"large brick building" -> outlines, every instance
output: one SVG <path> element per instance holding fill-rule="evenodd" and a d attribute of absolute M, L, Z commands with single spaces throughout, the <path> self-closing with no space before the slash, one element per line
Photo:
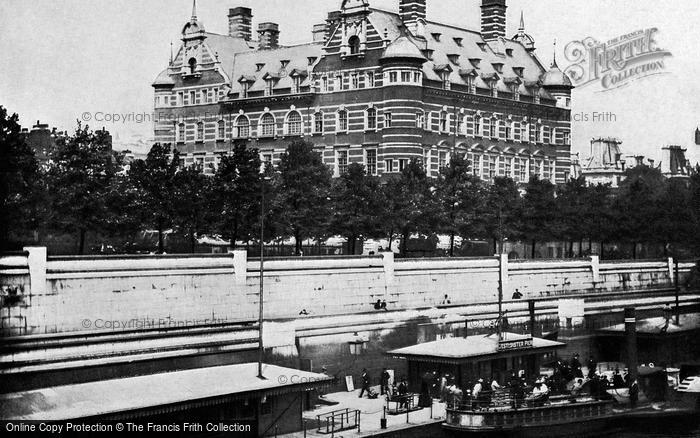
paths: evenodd
<path fill-rule="evenodd" d="M 166 68 L 154 81 L 156 111 L 161 117 L 155 125 L 155 141 L 173 144 L 182 154 L 183 165 L 201 164 L 207 173 L 212 173 L 221 154 L 228 152 L 234 142 L 243 141 L 259 150 L 263 159 L 275 163 L 291 140 L 302 138 L 313 143 L 337 176 L 352 162 L 363 163 L 371 174 L 381 175 L 400 171 L 413 158 L 421 159 L 433 177 L 455 152 L 471 159 L 473 172 L 488 181 L 495 176 L 509 176 L 523 183 L 533 174 L 560 184 L 568 178 L 570 167 L 570 111 L 571 83 L 554 62 L 546 69 L 536 56 L 534 40 L 525 32 L 523 20 L 514 36 L 506 38 L 506 0 L 481 0 L 481 32 L 429 21 L 426 15 L 426 0 L 397 0 L 398 12 L 375 9 L 365 0 L 345 0 L 338 11 L 329 12 L 326 23 L 315 25 L 308 44 L 280 46 L 277 23 L 260 22 L 254 39 L 251 8 L 238 7 L 229 10 L 229 35 L 208 34 L 196 17 L 196 7 L 182 31 L 182 43 Z M 479 13 L 477 0 L 471 0 L 461 13 Z"/>

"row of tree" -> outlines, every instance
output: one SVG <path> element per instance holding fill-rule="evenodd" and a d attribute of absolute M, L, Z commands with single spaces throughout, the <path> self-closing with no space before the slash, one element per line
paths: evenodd
<path fill-rule="evenodd" d="M 682 245 L 700 247 L 700 176 L 697 172 L 687 181 L 665 179 L 658 170 L 643 166 L 630 169 L 617 191 L 605 185 L 587 186 L 583 179 L 574 179 L 559 187 L 534 177 L 522 188 L 509 178 L 497 178 L 489 185 L 471 173 L 469 161 L 455 155 L 436 179 L 428 177 L 419 160 L 410 162 L 399 175 L 382 179 L 368 175 L 361 164 L 350 164 L 344 174 L 335 179 L 311 144 L 299 140 L 290 144 L 275 168 L 267 167 L 263 170 L 258 151 L 243 144 L 234 145 L 231 154 L 223 157 L 213 176 L 204 175 L 202 167 L 180 167 L 179 152 L 159 143 L 153 146 L 144 160 L 136 160 L 125 166 L 122 155 L 112 150 L 104 134 L 79 125 L 73 135 L 58 139 L 47 164 L 40 166 L 19 131 L 16 115 L 9 118 L 1 106 L 0 161 L 2 211 L 0 243 L 5 250 L 34 234 L 34 242 L 49 234 L 69 233 L 75 237 L 77 252 L 84 253 L 88 233 L 108 239 L 130 240 L 145 229 L 158 230 L 158 251 L 165 251 L 164 232 L 171 229 L 188 238 L 193 252 L 198 235 L 219 234 L 233 242 L 258 240 L 260 233 L 260 216 L 264 216 L 265 238 L 294 237 L 298 254 L 304 239 L 340 235 L 347 238 L 349 251 L 354 254 L 359 238 L 400 239 L 402 253 L 406 254 L 408 238 L 415 234 L 442 234 L 450 236 L 450 255 L 454 255 L 456 238 L 491 240 L 495 252 L 502 250 L 505 239 L 531 242 L 534 256 L 535 242 L 566 241 L 573 253 L 574 242 L 631 243 L 661 244 L 667 249 Z"/>

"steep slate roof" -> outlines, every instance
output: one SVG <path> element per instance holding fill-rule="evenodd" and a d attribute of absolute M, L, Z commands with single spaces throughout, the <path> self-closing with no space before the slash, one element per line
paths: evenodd
<path fill-rule="evenodd" d="M 255 82 L 251 85 L 250 91 L 256 91 L 263 90 L 265 86 L 264 75 L 280 76 L 274 88 L 292 88 L 293 81 L 289 74 L 294 70 L 301 72 L 307 72 L 309 68 L 308 61 L 309 57 L 321 58 L 323 42 L 315 42 L 295 46 L 279 47 L 275 49 L 248 51 L 241 53 L 236 53 L 230 66 L 231 72 L 232 88 L 237 89 L 239 80 L 242 76 L 255 78 Z M 307 74 L 302 80 L 301 86 L 309 85 L 310 79 Z M 282 60 L 289 61 L 284 69 L 281 64 Z M 265 64 L 258 72 L 256 64 Z"/>
<path fill-rule="evenodd" d="M 253 50 L 254 46 L 243 38 L 231 37 L 227 35 L 223 35 L 211 33 L 206 33 L 207 38 L 203 41 L 207 44 L 214 54 L 218 53 L 218 58 L 224 71 L 228 74 L 231 72 L 231 66 L 233 65 L 234 57 L 237 53 Z M 235 80 L 232 76 L 230 80 Z"/>
<path fill-rule="evenodd" d="M 452 83 L 461 84 L 466 84 L 465 80 L 460 74 L 460 69 L 465 70 L 474 68 L 469 60 L 475 58 L 482 59 L 476 71 L 479 77 L 475 80 L 477 87 L 489 88 L 487 83 L 483 81 L 482 77 L 487 77 L 495 73 L 501 78 L 517 76 L 513 68 L 523 67 L 523 83 L 520 87 L 520 93 L 524 95 L 531 95 L 530 90 L 525 86 L 538 82 L 542 76 L 547 71 L 537 59 L 529 54 L 523 45 L 519 42 L 506 39 L 501 39 L 496 42 L 486 43 L 479 32 L 459 28 L 454 26 L 427 20 L 425 30 L 425 37 L 427 41 L 427 49 L 432 51 L 432 60 L 427 61 L 422 69 L 427 80 L 441 81 L 434 68 L 443 65 L 452 65 L 452 71 L 449 75 L 449 79 Z M 388 39 L 393 42 L 401 33 L 400 28 L 402 24 L 398 13 L 372 8 L 369 17 L 370 22 L 383 37 L 385 29 Z M 447 55 L 459 54 L 459 66 L 452 64 Z M 498 81 L 498 91 L 509 92 L 503 81 Z M 498 73 L 492 64 L 499 63 L 503 64 L 502 73 Z M 499 46 L 503 53 L 495 53 L 491 45 Z M 438 42 L 432 34 L 441 34 Z M 455 38 L 461 39 L 461 46 L 456 42 Z M 483 51 L 477 43 L 484 45 Z M 419 47 L 420 41 L 414 40 Z M 512 51 L 510 55 L 506 51 Z"/>

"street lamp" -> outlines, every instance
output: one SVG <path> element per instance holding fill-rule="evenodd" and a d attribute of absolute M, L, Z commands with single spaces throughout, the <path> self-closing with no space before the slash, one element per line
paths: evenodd
<path fill-rule="evenodd" d="M 350 351 L 351 355 L 357 356 L 361 355 L 365 347 L 367 341 L 364 337 L 359 336 L 357 332 L 354 332 L 353 336 L 353 340 L 349 341 Z"/>
<path fill-rule="evenodd" d="M 262 365 L 264 349 L 263 344 L 263 321 L 264 275 L 264 222 L 265 200 L 265 183 L 270 177 L 261 176 L 261 198 L 260 221 L 260 248 L 259 287 L 259 309 L 258 326 L 259 336 L 258 359 L 258 378 L 265 379 L 262 372 Z"/>

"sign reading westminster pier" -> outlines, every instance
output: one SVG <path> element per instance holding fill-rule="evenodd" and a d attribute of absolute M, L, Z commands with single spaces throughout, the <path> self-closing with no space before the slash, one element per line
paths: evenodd
<path fill-rule="evenodd" d="M 498 344 L 497 351 L 505 351 L 525 349 L 533 347 L 533 339 L 534 338 L 530 337 L 511 340 L 500 340 Z"/>
<path fill-rule="evenodd" d="M 603 92 L 629 85 L 633 81 L 654 75 L 666 73 L 665 58 L 672 55 L 669 51 L 659 48 L 655 39 L 658 29 L 653 28 L 634 31 L 609 40 L 602 43 L 591 37 L 578 41 L 572 41 L 565 47 L 565 55 L 570 64 L 564 72 L 569 76 L 576 87 L 582 87 L 596 83 L 600 83 Z"/>

